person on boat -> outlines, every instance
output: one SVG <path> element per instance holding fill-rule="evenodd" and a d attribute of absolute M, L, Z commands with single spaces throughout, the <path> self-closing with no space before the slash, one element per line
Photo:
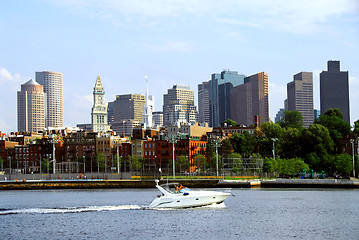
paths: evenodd
<path fill-rule="evenodd" d="M 179 185 L 178 184 L 175 188 L 175 192 L 178 193 L 179 189 Z"/>

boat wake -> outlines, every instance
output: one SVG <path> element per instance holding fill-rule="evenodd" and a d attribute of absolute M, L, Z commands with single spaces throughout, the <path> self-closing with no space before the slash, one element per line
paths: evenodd
<path fill-rule="evenodd" d="M 129 205 L 121 205 L 119 206 L 95 206 L 75 207 L 71 207 L 49 208 L 26 208 L 20 209 L 22 208 L 16 209 L 18 208 L 10 209 L 0 209 L 0 216 L 4 215 L 25 214 L 60 214 L 75 213 L 94 212 L 109 211 L 132 210 L 180 210 L 177 208 L 150 208 L 149 206 Z M 215 203 L 207 206 L 191 207 L 193 209 L 200 209 L 204 208 L 208 209 L 212 209 L 227 208 L 223 202 L 219 204 Z"/>
<path fill-rule="evenodd" d="M 3 215 L 24 214 L 60 214 L 73 213 L 92 212 L 109 211 L 130 210 L 146 209 L 147 208 L 136 205 L 122 205 L 118 206 L 94 206 L 78 207 L 74 207 L 52 208 L 40 208 L 18 209 L 0 209 L 0 216 Z"/>

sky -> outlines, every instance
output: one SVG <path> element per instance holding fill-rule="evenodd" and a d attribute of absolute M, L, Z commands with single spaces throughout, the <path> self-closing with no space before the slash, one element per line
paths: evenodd
<path fill-rule="evenodd" d="M 145 94 L 145 76 L 148 75 L 149 93 L 155 97 L 155 110 L 162 110 L 163 96 L 174 84 L 190 86 L 195 94 L 195 101 L 197 106 L 198 83 L 210 80 L 211 73 L 219 73 L 225 69 L 236 71 L 247 76 L 265 71 L 269 76 L 269 106 L 270 118 L 274 121 L 275 116 L 286 98 L 286 84 L 293 80 L 293 75 L 302 71 L 313 72 L 314 96 L 314 107 L 320 109 L 319 84 L 319 73 L 327 68 L 327 60 L 340 60 L 341 70 L 349 72 L 351 123 L 359 119 L 359 2 L 355 0 L 298 0 L 294 1 L 280 0 L 140 0 L 0 0 L 0 90 L 2 98 L 0 102 L 0 131 L 9 132 L 17 130 L 17 92 L 26 81 L 34 79 L 36 71 L 54 71 L 63 73 L 64 97 L 64 123 L 69 127 L 91 122 L 92 94 L 97 75 L 100 76 L 106 92 L 106 101 L 114 101 L 116 95 L 134 93 Z"/>

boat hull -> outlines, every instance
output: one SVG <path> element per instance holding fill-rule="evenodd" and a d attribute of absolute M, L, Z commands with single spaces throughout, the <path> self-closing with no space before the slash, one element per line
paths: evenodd
<path fill-rule="evenodd" d="M 231 193 L 220 192 L 208 191 L 196 191 L 198 192 L 191 191 L 188 195 L 182 194 L 171 194 L 166 196 L 162 196 L 155 198 L 152 202 L 149 207 L 152 208 L 185 208 L 198 207 L 222 203 Z"/>

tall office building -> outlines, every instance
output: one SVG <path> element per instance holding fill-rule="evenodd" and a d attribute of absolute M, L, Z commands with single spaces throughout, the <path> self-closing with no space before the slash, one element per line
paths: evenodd
<path fill-rule="evenodd" d="M 43 131 L 45 127 L 45 103 L 46 95 L 43 90 L 43 86 L 32 79 L 25 83 L 21 85 L 21 91 L 17 91 L 18 119 L 18 131 L 27 131 L 34 132 Z"/>
<path fill-rule="evenodd" d="M 259 124 L 269 121 L 268 91 L 268 75 L 262 71 L 261 73 L 255 74 L 244 79 L 244 84 L 234 87 L 231 91 L 231 113 L 232 119 L 236 121 L 238 124 L 242 124 L 248 126 L 254 124 L 254 116 L 258 114 L 259 120 Z"/>
<path fill-rule="evenodd" d="M 142 116 L 145 104 L 145 96 L 140 94 L 126 94 L 124 95 L 117 95 L 116 98 L 115 102 L 114 113 L 113 114 L 114 122 L 119 122 L 123 120 L 126 120 L 131 119 L 138 122 L 142 122 Z"/>
<path fill-rule="evenodd" d="M 288 110 L 293 111 L 297 111 L 301 113 L 303 117 L 303 123 L 304 127 L 309 127 L 314 122 L 313 99 L 313 76 L 312 72 L 301 72 L 293 76 L 293 81 L 288 83 L 287 88 Z"/>
<path fill-rule="evenodd" d="M 210 123 L 210 104 L 209 106 L 210 98 L 210 93 L 209 82 L 203 82 L 200 84 L 198 84 L 198 112 L 199 122 L 202 123 Z"/>
<path fill-rule="evenodd" d="M 275 117 L 275 123 L 277 123 L 281 121 L 283 119 L 284 115 L 284 110 L 285 112 L 284 108 L 280 108 Z"/>
<path fill-rule="evenodd" d="M 319 119 L 320 114 L 320 110 L 316 109 L 314 109 L 314 120 Z"/>
<path fill-rule="evenodd" d="M 172 89 L 168 89 L 167 94 L 164 94 L 163 114 L 164 120 L 164 126 L 170 126 L 175 125 L 180 122 L 190 123 L 190 112 L 193 111 L 194 101 L 194 92 L 188 86 L 184 86 L 174 85 Z"/>
<path fill-rule="evenodd" d="M 146 100 L 144 95 L 136 94 L 127 94 L 123 95 L 117 95 L 114 102 L 113 121 L 111 125 L 112 130 L 120 134 L 124 134 L 130 136 L 132 135 L 132 131 L 134 127 L 138 127 L 143 119 L 143 114 Z"/>
<path fill-rule="evenodd" d="M 154 128 L 162 127 L 163 125 L 163 112 L 161 111 L 155 111 L 157 112 L 153 112 L 153 122 Z"/>
<path fill-rule="evenodd" d="M 322 115 L 330 108 L 338 108 L 344 116 L 344 120 L 350 123 L 349 93 L 348 71 L 340 71 L 340 61 L 328 61 L 328 71 L 322 71 L 320 74 L 320 111 Z"/>
<path fill-rule="evenodd" d="M 62 73 L 46 71 L 41 72 L 36 72 L 36 82 L 44 86 L 44 91 L 47 95 L 46 102 L 46 110 L 45 114 L 46 122 L 46 127 L 51 127 L 58 128 L 64 126 L 64 121 L 63 98 L 63 77 Z"/>
<path fill-rule="evenodd" d="M 97 76 L 97 77 L 93 93 L 93 106 L 91 114 L 91 118 L 92 128 L 94 132 L 105 132 L 109 130 L 108 119 L 108 106 L 106 102 L 105 101 L 105 93 L 104 88 L 101 81 L 100 76 Z"/>
<path fill-rule="evenodd" d="M 114 120 L 114 116 L 112 115 L 114 115 L 115 101 L 111 102 L 108 102 L 107 112 L 108 114 L 108 124 L 111 125 L 111 124 Z"/>
<path fill-rule="evenodd" d="M 219 127 L 226 119 L 232 118 L 231 113 L 231 100 L 230 93 L 232 88 L 240 85 L 244 84 L 244 80 L 246 76 L 238 73 L 239 72 L 226 70 L 218 74 L 212 74 L 209 83 L 209 102 L 203 104 L 209 104 L 210 118 L 210 126 L 215 127 Z"/>

